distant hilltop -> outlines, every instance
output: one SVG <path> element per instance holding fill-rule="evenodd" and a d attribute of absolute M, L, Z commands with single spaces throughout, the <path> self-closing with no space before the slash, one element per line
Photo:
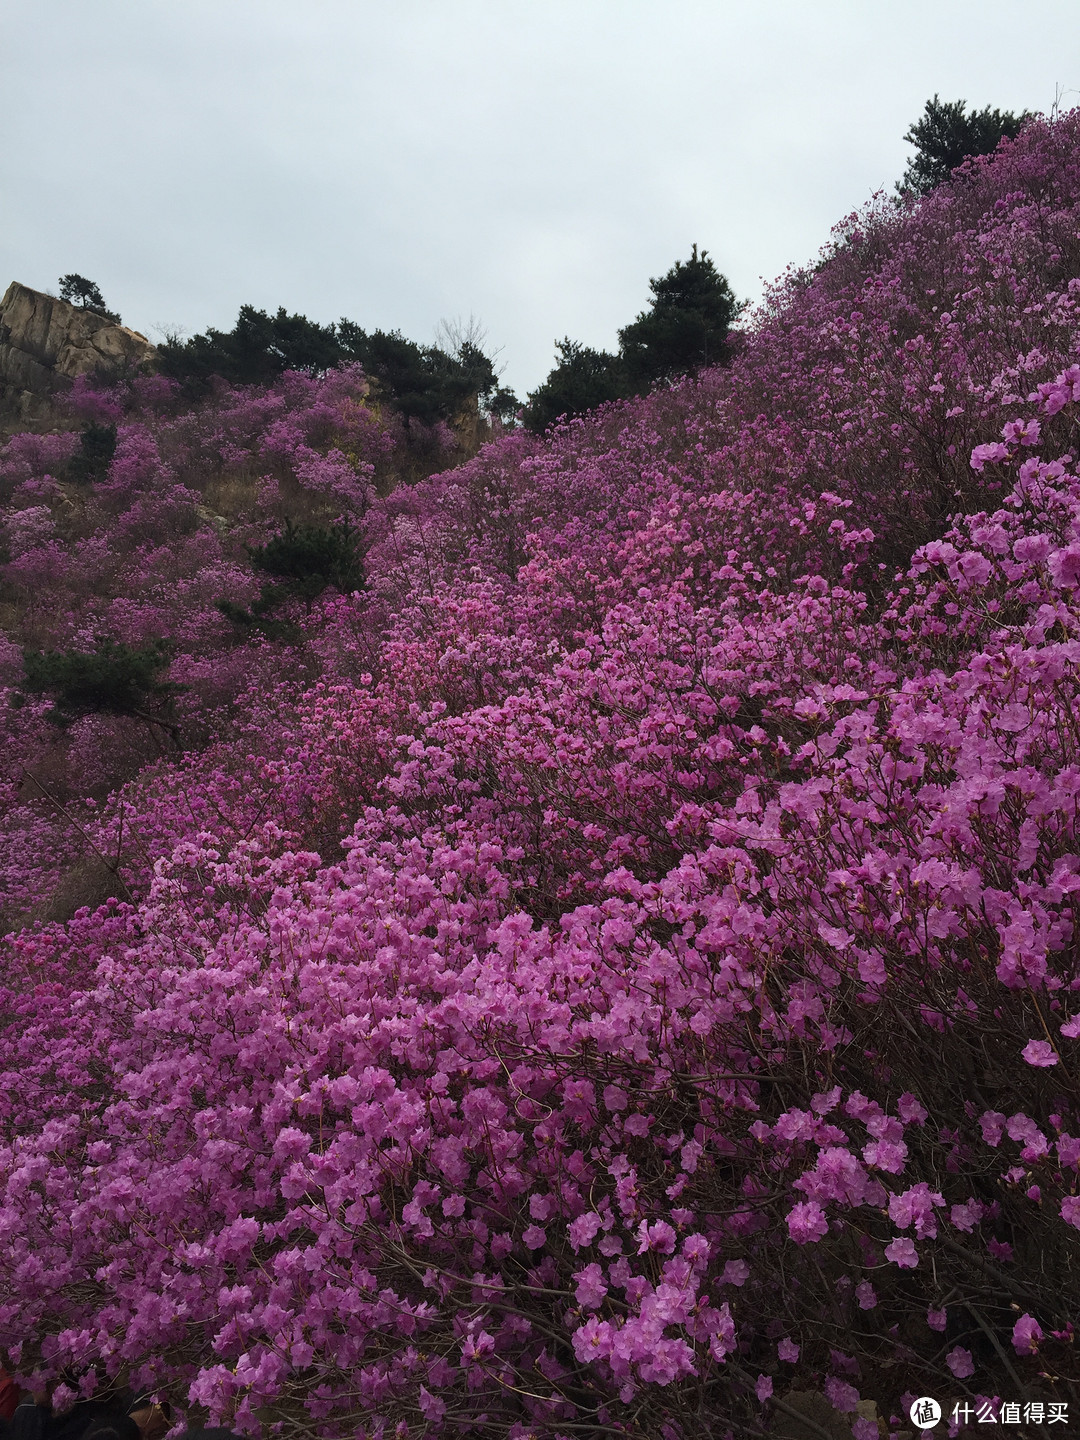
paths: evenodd
<path fill-rule="evenodd" d="M 156 351 L 145 336 L 94 311 L 12 281 L 0 302 L 0 429 L 9 430 L 54 425 L 58 419 L 55 398 L 67 381 L 103 368 L 125 368 L 152 360 Z"/>

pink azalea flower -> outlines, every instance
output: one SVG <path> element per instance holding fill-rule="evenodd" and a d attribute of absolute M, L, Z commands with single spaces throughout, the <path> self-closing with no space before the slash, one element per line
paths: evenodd
<path fill-rule="evenodd" d="M 798 1204 L 788 1213 L 787 1220 L 789 1235 L 797 1244 L 816 1243 L 828 1232 L 828 1221 L 823 1210 L 814 1200 Z"/>
<path fill-rule="evenodd" d="M 899 1237 L 890 1243 L 885 1249 L 885 1257 L 901 1268 L 915 1268 L 918 1264 L 918 1254 L 913 1241 L 906 1237 Z"/>
<path fill-rule="evenodd" d="M 1046 1041 L 1032 1040 L 1024 1047 L 1022 1054 L 1023 1058 L 1027 1064 L 1037 1067 L 1049 1067 L 1057 1064 L 1059 1057 L 1050 1044 Z"/>
<path fill-rule="evenodd" d="M 721 1278 L 721 1283 L 731 1284 L 737 1286 L 742 1286 L 749 1277 L 751 1268 L 745 1260 L 734 1260 L 726 1262 Z"/>
<path fill-rule="evenodd" d="M 609 1292 L 601 1266 L 594 1262 L 573 1275 L 576 1285 L 575 1293 L 579 1303 L 587 1308 L 597 1308 Z"/>
<path fill-rule="evenodd" d="M 824 1383 L 824 1390 L 826 1397 L 834 1408 L 842 1413 L 850 1414 L 854 1412 L 859 1400 L 859 1392 L 850 1384 L 841 1380 L 834 1376 L 829 1376 Z"/>
<path fill-rule="evenodd" d="M 945 1358 L 946 1364 L 954 1376 L 959 1379 L 967 1378 L 974 1374 L 975 1368 L 971 1353 L 967 1349 L 957 1346 L 948 1352 Z"/>

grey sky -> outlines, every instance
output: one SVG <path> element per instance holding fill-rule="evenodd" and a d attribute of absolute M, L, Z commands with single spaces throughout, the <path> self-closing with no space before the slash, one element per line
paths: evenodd
<path fill-rule="evenodd" d="M 758 298 L 762 282 L 815 255 L 835 222 L 901 174 L 910 150 L 901 137 L 931 94 L 1014 110 L 1080 104 L 1080 5 L 1066 0 L 536 0 L 0 0 L 0 287 L 12 278 L 43 289 L 72 269 L 95 280 L 126 322 L 152 335 L 157 325 L 230 328 L 242 302 L 393 329 L 428 342 L 440 318 L 477 316 L 519 393 L 535 386 L 552 366 L 556 336 L 613 348 L 616 331 L 648 303 L 648 279 L 703 244 L 741 297 Z"/>

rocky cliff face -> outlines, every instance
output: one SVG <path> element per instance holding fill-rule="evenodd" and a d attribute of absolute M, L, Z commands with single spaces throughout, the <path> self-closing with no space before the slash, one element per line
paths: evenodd
<path fill-rule="evenodd" d="M 86 310 L 13 281 L 0 302 L 0 427 L 7 430 L 54 424 L 57 418 L 55 398 L 69 380 L 102 367 L 138 365 L 153 358 L 154 348 L 143 335 Z"/>

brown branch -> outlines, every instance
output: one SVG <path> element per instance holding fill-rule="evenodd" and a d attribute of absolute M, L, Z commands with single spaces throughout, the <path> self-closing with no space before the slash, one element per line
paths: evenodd
<path fill-rule="evenodd" d="M 90 836 L 63 804 L 52 795 L 45 787 L 25 766 L 21 766 L 24 775 L 74 828 L 101 862 L 117 880 L 129 901 L 134 904 L 134 897 L 119 871 L 119 860 L 114 864 L 101 851 Z"/>

